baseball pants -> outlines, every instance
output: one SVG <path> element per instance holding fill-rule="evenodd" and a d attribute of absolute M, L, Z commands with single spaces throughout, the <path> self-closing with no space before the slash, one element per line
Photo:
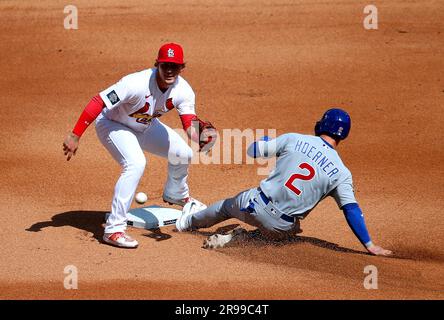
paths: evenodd
<path fill-rule="evenodd" d="M 191 219 L 191 225 L 192 229 L 207 228 L 231 218 L 235 218 L 259 229 L 266 236 L 273 239 L 282 239 L 292 234 L 300 232 L 299 225 L 299 221 L 297 218 L 293 223 L 284 220 L 267 212 L 266 207 L 259 196 L 260 188 L 253 188 L 240 193 L 234 197 L 217 202 L 205 209 L 194 214 Z M 253 204 L 254 209 L 252 209 L 251 204 Z"/>
<path fill-rule="evenodd" d="M 168 175 L 163 194 L 175 199 L 182 199 L 189 196 L 189 189 L 187 184 L 188 166 L 193 154 L 192 150 L 179 134 L 161 122 L 157 119 L 153 119 L 150 126 L 144 132 L 137 132 L 122 124 L 100 116 L 96 122 L 96 132 L 99 139 L 112 156 L 122 166 L 122 172 L 115 186 L 110 215 L 106 222 L 105 233 L 122 232 L 126 230 L 127 222 L 127 213 L 130 208 L 137 187 L 144 172 L 147 161 L 143 152 L 145 151 L 168 159 Z"/>

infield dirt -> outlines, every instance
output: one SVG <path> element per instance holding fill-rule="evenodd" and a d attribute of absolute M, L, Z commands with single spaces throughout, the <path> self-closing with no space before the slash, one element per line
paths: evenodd
<path fill-rule="evenodd" d="M 1 1 L 0 122 L 2 128 L 0 193 L 2 237 L 0 256 L 0 299 L 100 298 L 116 299 L 444 299 L 443 159 L 444 81 L 444 3 L 440 1 L 378 1 L 379 30 L 366 30 L 363 26 L 365 1 L 354 0 L 334 1 L 188 1 L 131 1 L 124 5 L 119 1 L 75 1 L 79 12 L 79 30 L 65 30 L 63 26 L 65 1 Z M 178 234 L 173 226 L 162 228 L 163 235 L 132 228 L 128 232 L 140 242 L 137 250 L 114 249 L 100 241 L 104 216 L 110 207 L 113 190 L 120 168 L 99 142 L 92 126 L 85 132 L 76 156 L 67 163 L 63 155 L 61 144 L 90 98 L 125 75 L 152 66 L 159 47 L 170 40 L 183 44 L 187 66 L 183 74 L 196 91 L 198 116 L 211 121 L 219 130 L 227 128 L 276 129 L 278 134 L 289 132 L 312 133 L 314 123 L 327 108 L 334 106 L 348 109 L 353 121 L 350 137 L 337 149 L 353 174 L 356 194 L 374 242 L 395 252 L 395 258 L 381 258 L 367 255 L 347 225 L 342 213 L 332 199 L 322 202 L 302 223 L 303 232 L 298 240 L 281 244 L 256 242 L 214 251 L 201 249 L 203 238 L 223 226 L 229 228 L 239 222 L 232 220 L 202 232 Z M 264 176 L 257 175 L 258 165 L 243 164 L 191 165 L 189 181 L 192 196 L 208 204 L 257 185 Z M 166 160 L 147 154 L 148 164 L 138 190 L 149 194 L 148 204 L 162 204 L 161 194 L 167 171 Z M 65 290 L 63 284 L 67 264 L 76 266 L 79 273 L 78 290 Z M 374 265 L 378 270 L 378 290 L 364 289 L 364 267 Z M 174 111 L 161 118 L 170 127 L 181 128 L 178 113 Z"/>

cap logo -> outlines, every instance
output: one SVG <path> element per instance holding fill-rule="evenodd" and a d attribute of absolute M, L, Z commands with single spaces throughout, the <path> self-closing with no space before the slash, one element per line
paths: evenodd
<path fill-rule="evenodd" d="M 167 54 L 169 58 L 173 58 L 175 54 L 173 49 L 169 48 Z"/>
<path fill-rule="evenodd" d="M 340 134 L 342 134 L 343 130 L 343 127 L 339 127 L 338 132 Z"/>

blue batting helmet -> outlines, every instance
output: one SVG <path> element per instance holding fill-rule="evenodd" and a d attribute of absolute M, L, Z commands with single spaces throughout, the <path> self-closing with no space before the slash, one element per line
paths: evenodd
<path fill-rule="evenodd" d="M 315 126 L 315 134 L 318 136 L 325 134 L 333 138 L 342 140 L 346 138 L 350 132 L 351 124 L 351 119 L 349 115 L 345 110 L 333 108 L 326 111 L 322 117 L 320 121 L 317 122 Z"/>

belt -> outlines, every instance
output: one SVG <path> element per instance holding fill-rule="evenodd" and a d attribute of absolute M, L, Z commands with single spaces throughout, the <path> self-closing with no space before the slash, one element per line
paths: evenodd
<path fill-rule="evenodd" d="M 283 214 L 279 217 L 282 219 L 288 222 L 293 223 L 295 222 L 295 218 L 293 216 L 285 215 L 287 214 Z M 265 195 L 261 190 L 259 194 L 265 204 L 267 205 L 270 201 L 266 195 Z"/>

